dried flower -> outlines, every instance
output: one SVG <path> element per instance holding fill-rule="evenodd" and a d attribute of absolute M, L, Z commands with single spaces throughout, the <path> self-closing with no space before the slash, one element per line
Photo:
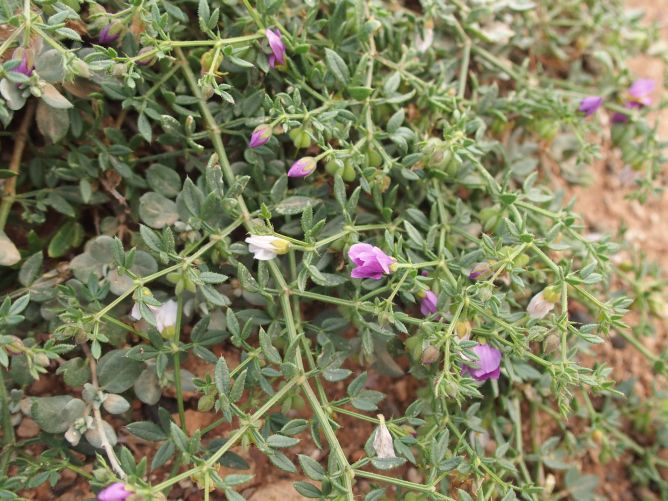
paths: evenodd
<path fill-rule="evenodd" d="M 263 236 L 256 235 L 248 237 L 245 241 L 249 244 L 249 251 L 254 254 L 255 259 L 264 261 L 274 259 L 277 255 L 287 253 L 290 245 L 288 241 L 277 237 L 265 235 Z"/>
<path fill-rule="evenodd" d="M 348 252 L 348 256 L 356 266 L 352 271 L 351 278 L 371 278 L 378 281 L 383 275 L 391 273 L 396 265 L 396 260 L 383 252 L 380 248 L 364 243 L 359 243 L 352 245 Z"/>
<path fill-rule="evenodd" d="M 578 111 L 583 112 L 586 116 L 590 116 L 596 112 L 603 103 L 603 98 L 600 96 L 589 96 L 582 99 L 579 106 Z"/>
<path fill-rule="evenodd" d="M 437 307 L 438 297 L 433 291 L 429 290 L 424 295 L 421 300 L 420 307 L 420 311 L 423 316 L 428 316 L 437 312 Z"/>
<path fill-rule="evenodd" d="M 379 459 L 387 459 L 396 458 L 393 446 L 393 439 L 385 423 L 384 415 L 380 414 L 377 416 L 380 422 L 378 427 L 376 428 L 373 443 L 373 447 Z"/>
<path fill-rule="evenodd" d="M 309 175 L 316 170 L 317 162 L 314 157 L 307 156 L 300 159 L 294 162 L 291 167 L 287 173 L 288 177 L 305 177 Z"/>
<path fill-rule="evenodd" d="M 462 374 L 471 376 L 476 380 L 481 382 L 490 379 L 498 379 L 500 375 L 500 366 L 502 355 L 501 351 L 486 344 L 478 344 L 472 348 L 472 352 L 478 357 L 474 367 L 465 364 L 462 368 Z"/>
<path fill-rule="evenodd" d="M 123 501 L 129 497 L 133 493 L 126 489 L 125 485 L 121 482 L 115 482 L 99 492 L 97 497 L 98 501 Z"/>
<path fill-rule="evenodd" d="M 262 146 L 268 142 L 271 138 L 273 133 L 271 125 L 266 124 L 259 124 L 253 131 L 249 143 L 249 148 L 256 148 Z"/>
<path fill-rule="evenodd" d="M 530 317 L 534 319 L 543 319 L 548 313 L 554 309 L 555 303 L 559 301 L 559 296 L 558 291 L 555 296 L 555 291 L 551 288 L 547 288 L 534 296 L 529 303 L 527 307 L 527 312 Z"/>
<path fill-rule="evenodd" d="M 275 64 L 282 65 L 287 61 L 285 60 L 286 50 L 279 30 L 275 29 L 266 29 L 265 34 L 272 52 L 272 55 L 269 56 L 269 65 L 273 68 L 277 65 Z"/>

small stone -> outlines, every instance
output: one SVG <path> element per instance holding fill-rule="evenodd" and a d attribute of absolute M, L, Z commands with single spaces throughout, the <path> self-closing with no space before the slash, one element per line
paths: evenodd
<path fill-rule="evenodd" d="M 17 436 L 21 438 L 30 438 L 34 437 L 38 435 L 40 430 L 38 425 L 35 421 L 30 418 L 25 417 L 22 421 L 16 431 Z"/>
<path fill-rule="evenodd" d="M 621 350 L 625 348 L 627 343 L 625 339 L 621 336 L 619 334 L 615 334 L 611 339 L 612 346 L 616 349 Z"/>

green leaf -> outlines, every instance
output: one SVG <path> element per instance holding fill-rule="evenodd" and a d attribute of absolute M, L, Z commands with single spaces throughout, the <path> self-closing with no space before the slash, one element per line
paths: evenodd
<path fill-rule="evenodd" d="M 344 60 L 334 51 L 328 48 L 325 48 L 325 57 L 327 66 L 334 76 L 341 84 L 346 85 L 350 79 L 350 72 Z"/>
<path fill-rule="evenodd" d="M 302 481 L 298 481 L 293 483 L 294 488 L 304 497 L 318 499 L 323 495 L 321 490 L 313 484 L 306 482 Z"/>
<path fill-rule="evenodd" d="M 220 395 L 228 395 L 230 388 L 230 376 L 228 367 L 224 357 L 221 356 L 216 364 L 214 372 L 214 381 Z"/>
<path fill-rule="evenodd" d="M 318 200 L 310 197 L 300 196 L 292 196 L 283 200 L 275 206 L 275 210 L 278 214 L 285 215 L 293 215 L 302 213 L 306 208 L 316 206 L 319 202 Z"/>
<path fill-rule="evenodd" d="M 140 113 L 138 117 L 137 124 L 138 129 L 140 133 L 145 140 L 150 143 L 152 140 L 152 128 L 148 119 L 144 113 Z"/>
<path fill-rule="evenodd" d="M 140 218 L 150 227 L 159 229 L 172 224 L 176 222 L 179 218 L 175 202 L 156 192 L 147 192 L 140 198 L 139 211 Z"/>
<path fill-rule="evenodd" d="M 146 178 L 148 183 L 152 190 L 168 198 L 174 198 L 180 193 L 182 184 L 181 178 L 176 170 L 160 164 L 153 164 L 146 172 Z"/>
<path fill-rule="evenodd" d="M 37 106 L 36 115 L 36 119 L 37 127 L 41 134 L 53 143 L 57 143 L 66 136 L 70 127 L 70 117 L 67 110 L 54 108 L 49 106 L 45 102 L 40 101 Z"/>
<path fill-rule="evenodd" d="M 310 457 L 299 453 L 298 458 L 301 466 L 306 476 L 313 480 L 320 481 L 324 479 L 326 475 L 325 469 L 316 461 Z"/>
<path fill-rule="evenodd" d="M 232 387 L 229 398 L 232 403 L 238 402 L 242 397 L 246 379 L 247 373 L 247 368 L 236 378 Z"/>
<path fill-rule="evenodd" d="M 174 455 L 175 449 L 174 443 L 171 441 L 165 441 L 160 447 L 155 454 L 152 460 L 151 465 L 152 470 L 155 470 L 159 468 L 163 465 Z"/>
<path fill-rule="evenodd" d="M 75 221 L 69 221 L 59 228 L 52 238 L 47 249 L 48 256 L 52 258 L 63 257 L 70 249 L 80 246 L 83 239 L 84 231 L 82 225 Z"/>
<path fill-rule="evenodd" d="M 98 378 L 101 388 L 112 393 L 121 393 L 133 386 L 136 380 L 142 372 L 145 366 L 144 363 L 126 357 L 127 350 L 119 350 L 108 351 L 98 362 Z"/>
<path fill-rule="evenodd" d="M 125 426 L 129 433 L 145 440 L 154 441 L 160 441 L 165 440 L 168 438 L 166 434 L 162 429 L 162 428 L 155 423 L 148 421 L 140 421 L 129 424 Z"/>
<path fill-rule="evenodd" d="M 187 436 L 176 423 L 170 421 L 170 434 L 177 448 L 183 452 L 187 452 L 188 450 L 189 440 Z"/>
<path fill-rule="evenodd" d="M 48 397 L 34 398 L 31 408 L 31 415 L 40 427 L 40 428 L 48 433 L 62 433 L 66 431 L 74 420 L 82 417 L 85 411 L 85 404 L 82 400 L 74 398 L 68 395 L 62 395 Z"/>
<path fill-rule="evenodd" d="M 300 441 L 299 439 L 292 437 L 288 437 L 283 435 L 273 434 L 267 438 L 267 443 L 270 447 L 277 448 L 284 448 L 291 447 L 299 443 Z"/>

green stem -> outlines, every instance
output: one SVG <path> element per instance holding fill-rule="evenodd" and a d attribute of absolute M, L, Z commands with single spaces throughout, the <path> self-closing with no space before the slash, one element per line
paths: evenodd
<path fill-rule="evenodd" d="M 452 498 L 437 492 L 435 486 L 431 485 L 425 485 L 412 482 L 363 470 L 355 470 L 355 475 L 364 478 L 380 482 L 387 483 L 415 491 L 429 494 L 437 499 L 450 500 L 454 501 Z"/>
<path fill-rule="evenodd" d="M 3 447 L 0 459 L 0 470 L 3 476 L 6 474 L 10 458 L 12 454 L 15 441 L 14 429 L 11 420 L 11 414 L 9 408 L 9 398 L 5 384 L 4 377 L 4 368 L 0 367 L 0 405 L 2 405 L 2 419 L 3 441 Z"/>
<path fill-rule="evenodd" d="M 183 293 L 180 293 L 177 298 L 177 315 L 175 329 L 174 340 L 172 344 L 172 348 L 174 369 L 174 377 L 175 387 L 179 417 L 181 429 L 186 433 L 186 425 L 184 404 L 181 377 L 180 354 L 180 336 L 183 312 L 183 304 L 184 302 Z"/>
<path fill-rule="evenodd" d="M 150 489 L 150 493 L 157 493 L 201 471 L 212 468 L 223 455 L 237 443 L 250 428 L 250 424 L 245 424 L 228 437 L 225 443 L 211 456 L 203 463 L 177 475 L 173 476 L 159 484 L 155 485 Z M 275 405 L 282 400 L 287 393 L 292 390 L 295 385 L 300 383 L 301 375 L 290 380 L 281 388 L 259 409 L 250 417 L 249 422 L 253 423 L 258 421 Z"/>

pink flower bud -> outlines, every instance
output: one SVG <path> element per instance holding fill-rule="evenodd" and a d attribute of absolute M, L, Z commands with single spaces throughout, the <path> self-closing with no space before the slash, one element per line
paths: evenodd
<path fill-rule="evenodd" d="M 249 148 L 256 148 L 262 146 L 268 142 L 271 138 L 273 133 L 271 126 L 267 124 L 261 124 L 256 127 L 253 131 L 249 143 Z"/>
<path fill-rule="evenodd" d="M 317 164 L 315 158 L 311 157 L 304 157 L 296 161 L 295 161 L 287 173 L 288 177 L 305 177 L 309 175 L 315 171 Z"/>

